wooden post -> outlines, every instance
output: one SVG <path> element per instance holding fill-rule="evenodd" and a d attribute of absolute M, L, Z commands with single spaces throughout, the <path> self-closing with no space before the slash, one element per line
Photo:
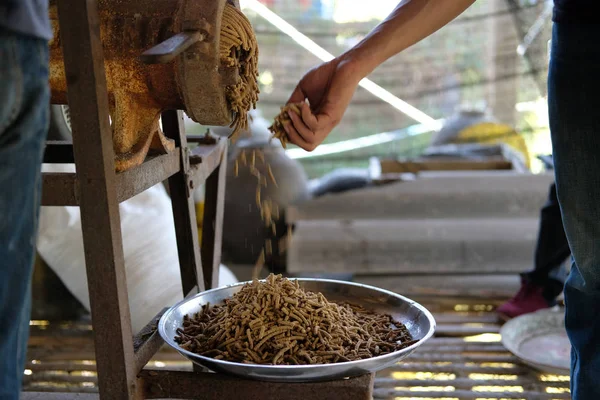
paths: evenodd
<path fill-rule="evenodd" d="M 135 388 L 134 356 L 122 243 L 119 208 L 116 196 L 114 158 L 109 121 L 108 99 L 96 0 L 76 1 L 58 0 L 58 8 L 68 89 L 68 99 L 72 112 L 73 145 L 76 168 L 83 237 L 90 302 L 95 338 L 96 360 L 99 373 L 99 391 L 102 398 L 115 400 L 131 398 Z"/>
<path fill-rule="evenodd" d="M 165 135 L 175 141 L 176 146 L 181 149 L 181 170 L 168 179 L 174 219 L 181 273 L 183 295 L 187 296 L 193 290 L 203 291 L 205 288 L 200 253 L 194 200 L 192 195 L 193 189 L 189 175 L 189 159 L 182 111 L 171 110 L 162 113 L 162 124 Z"/>

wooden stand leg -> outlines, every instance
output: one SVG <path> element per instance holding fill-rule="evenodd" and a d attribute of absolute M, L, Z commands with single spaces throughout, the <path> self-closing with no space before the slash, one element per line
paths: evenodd
<path fill-rule="evenodd" d="M 220 165 L 209 177 L 206 181 L 205 188 L 205 195 L 204 214 L 203 219 L 201 253 L 203 267 L 204 279 L 206 289 L 216 288 L 219 284 L 218 280 L 221 257 L 223 226 L 224 202 L 225 193 L 227 161 L 227 149 L 225 148 L 221 155 L 221 161 Z"/>
<path fill-rule="evenodd" d="M 187 152 L 187 142 L 184 128 L 182 111 L 165 111 L 162 115 L 162 124 L 165 135 L 175 141 L 176 146 L 181 148 L 182 169 L 168 180 L 174 218 L 181 274 L 183 293 L 185 297 L 192 291 L 196 292 L 205 290 L 202 266 L 199 248 L 195 206 L 189 182 L 189 158 Z"/>
<path fill-rule="evenodd" d="M 68 98 L 72 113 L 73 139 L 82 227 L 91 310 L 93 321 L 100 396 L 104 399 L 119 400 L 132 398 L 136 381 L 130 316 L 127 292 L 118 203 L 116 199 L 114 159 L 109 122 L 108 101 L 96 2 L 59 0 L 58 6 L 66 73 L 68 85 Z"/>

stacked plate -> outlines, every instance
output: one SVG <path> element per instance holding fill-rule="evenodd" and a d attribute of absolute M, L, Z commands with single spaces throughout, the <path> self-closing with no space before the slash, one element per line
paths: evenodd
<path fill-rule="evenodd" d="M 571 346 L 564 325 L 564 312 L 561 308 L 543 310 L 511 319 L 501 329 L 502 342 L 504 346 L 524 363 L 543 372 L 561 375 L 568 375 L 570 370 L 570 354 Z"/>

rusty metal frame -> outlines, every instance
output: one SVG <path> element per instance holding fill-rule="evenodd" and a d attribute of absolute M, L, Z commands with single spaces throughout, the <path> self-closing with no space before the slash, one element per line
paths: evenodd
<path fill-rule="evenodd" d="M 204 275 L 201 262 L 194 200 L 192 195 L 194 187 L 193 181 L 189 179 L 189 157 L 186 137 L 184 131 L 183 115 L 181 111 L 167 111 L 162 114 L 162 125 L 166 136 L 175 141 L 176 147 L 182 148 L 181 157 L 181 167 L 179 171 L 168 179 L 169 192 L 171 197 L 181 274 L 183 295 L 189 295 L 196 287 L 198 291 L 204 291 Z"/>
<path fill-rule="evenodd" d="M 156 316 L 134 337 L 132 333 L 120 223 L 119 203 L 167 179 L 174 217 L 183 291 L 186 297 L 217 285 L 220 260 L 226 171 L 227 139 L 219 139 L 213 143 L 201 142 L 193 151 L 188 149 L 181 111 L 167 111 L 162 114 L 163 130 L 176 144 L 176 150 L 168 154 L 147 158 L 143 164 L 121 173 L 116 173 L 109 121 L 107 90 L 96 0 L 69 1 L 57 0 L 74 143 L 47 143 L 44 161 L 54 163 L 76 163 L 76 173 L 43 173 L 43 205 L 80 206 L 88 285 L 93 324 L 100 399 L 115 400 L 178 397 L 212 400 L 226 398 L 261 399 L 265 396 L 289 400 L 310 398 L 324 400 L 343 398 L 354 399 L 370 399 L 373 388 L 373 375 L 340 381 L 304 384 L 269 383 L 245 380 L 204 372 L 149 371 L 143 368 L 164 343 L 157 332 L 157 323 L 164 310 Z M 206 181 L 205 208 L 202 244 L 198 239 L 193 190 Z"/>
<path fill-rule="evenodd" d="M 182 157 L 180 153 L 180 148 L 176 148 L 173 152 L 163 155 L 149 156 L 143 164 L 116 174 L 116 183 L 117 201 L 122 202 L 140 193 L 154 185 L 167 179 L 180 170 Z M 42 196 L 42 205 L 49 206 L 79 206 L 79 201 L 77 190 L 77 181 L 75 173 L 44 173 L 43 178 L 43 185 L 45 189 Z M 226 154 L 227 141 L 223 139 L 212 145 L 202 145 L 189 152 L 190 160 L 196 162 L 190 166 L 188 174 L 193 181 L 200 183 L 206 180 L 213 172 L 219 168 L 223 154 Z M 59 144 L 46 147 L 45 162 L 52 163 L 73 163 L 72 145 Z"/>
<path fill-rule="evenodd" d="M 204 267 L 204 284 L 207 289 L 218 287 L 219 270 L 221 259 L 223 229 L 223 220 L 225 196 L 227 160 L 227 152 L 223 150 L 220 154 L 218 167 L 210 172 L 210 164 L 207 163 L 209 168 L 198 168 L 197 175 L 200 175 L 205 170 L 209 175 L 205 182 L 205 194 L 203 224 L 202 229 L 201 253 L 202 263 Z M 202 167 L 201 163 L 198 167 Z"/>
<path fill-rule="evenodd" d="M 150 157 L 142 164 L 125 171 L 115 174 L 115 182 L 117 201 L 119 203 L 128 199 L 165 180 L 180 170 L 180 149 L 174 149 L 176 150 L 168 154 L 152 157 Z M 47 173 L 43 175 L 43 186 L 45 190 L 42 195 L 42 205 L 49 206 L 57 206 L 61 205 L 78 206 L 79 202 L 76 173 Z"/>

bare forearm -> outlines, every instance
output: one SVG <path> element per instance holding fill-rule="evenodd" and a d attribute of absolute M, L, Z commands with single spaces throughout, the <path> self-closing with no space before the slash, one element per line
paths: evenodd
<path fill-rule="evenodd" d="M 340 60 L 347 63 L 353 74 L 359 80 L 371 73 L 375 68 L 388 59 L 437 31 L 459 15 L 475 2 L 475 0 L 403 0 L 388 17 L 364 38 L 361 42 L 345 53 L 340 56 Z"/>

